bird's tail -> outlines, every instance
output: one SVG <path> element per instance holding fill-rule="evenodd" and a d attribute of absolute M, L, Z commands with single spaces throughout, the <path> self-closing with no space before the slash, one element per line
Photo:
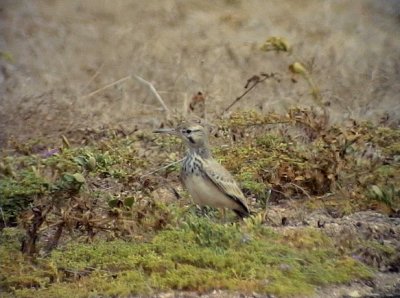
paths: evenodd
<path fill-rule="evenodd" d="M 253 214 L 252 213 L 248 208 L 244 209 L 246 208 L 243 208 L 239 209 L 235 209 L 233 210 L 239 217 L 243 219 L 244 218 L 249 216 Z"/>

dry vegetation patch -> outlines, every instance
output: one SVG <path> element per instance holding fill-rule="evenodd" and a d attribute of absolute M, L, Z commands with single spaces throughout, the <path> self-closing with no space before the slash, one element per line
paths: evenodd
<path fill-rule="evenodd" d="M 76 297 L 106 296 L 155 295 L 161 292 L 193 291 L 201 295 L 217 289 L 229 294 L 259 294 L 283 296 L 310 296 L 320 287 L 356 281 L 371 285 L 376 272 L 397 274 L 400 268 L 399 217 L 400 203 L 399 56 L 397 4 L 386 1 L 380 9 L 374 1 L 272 1 L 235 1 L 207 2 L 171 0 L 142 2 L 141 1 L 39 1 L 31 2 L 5 1 L 0 4 L 0 226 L 0 291 L 7 297 L 71 297 L 71 287 Z M 185 148 L 177 138 L 159 138 L 150 132 L 154 127 L 171 126 L 188 119 L 199 121 L 209 128 L 213 154 L 235 176 L 249 200 L 253 215 L 239 223 L 231 213 L 223 220 L 219 211 L 211 209 L 199 211 L 179 184 L 179 162 Z"/>
<path fill-rule="evenodd" d="M 236 176 L 250 200 L 255 214 L 243 223 L 221 225 L 218 213 L 210 209 L 206 218 L 198 215 L 180 188 L 178 178 L 179 165 L 173 163 L 182 147 L 178 140 L 161 138 L 141 129 L 128 136 L 120 135 L 113 130 L 101 134 L 85 146 L 76 146 L 63 136 L 63 147 L 34 153 L 35 145 L 14 148 L 13 154 L 1 160 L 1 198 L 4 225 L 19 226 L 18 230 L 4 229 L 2 252 L 4 259 L 20 258 L 24 271 L 16 274 L 15 262 L 2 264 L 2 288 L 21 297 L 37 294 L 63 296 L 70 283 L 79 282 L 85 286 L 77 296 L 85 296 L 94 291 L 110 295 L 147 294 L 171 290 L 205 291 L 220 289 L 244 292 L 274 293 L 283 296 L 294 294 L 310 294 L 316 286 L 370 277 L 373 272 L 360 262 L 384 271 L 398 271 L 398 243 L 391 240 L 399 234 L 394 222 L 384 227 L 386 235 L 379 229 L 357 236 L 368 220 L 351 222 L 352 229 L 344 231 L 329 223 L 330 219 L 363 210 L 374 209 L 389 215 L 396 215 L 399 209 L 398 152 L 392 148 L 392 141 L 398 142 L 398 131 L 353 121 L 350 126 L 321 125 L 324 115 L 312 110 L 295 108 L 284 115 L 251 112 L 233 115 L 216 124 L 213 141 L 220 143 L 234 142 L 232 146 L 217 148 L 213 152 Z M 319 219 L 310 229 L 297 227 L 299 220 L 304 225 L 309 212 L 323 208 L 329 219 Z M 278 228 L 279 234 L 269 227 L 276 206 L 288 206 L 271 225 L 280 227 L 288 224 L 291 228 Z M 34 275 L 30 275 L 30 261 L 17 250 L 21 246 L 24 253 L 34 257 L 38 265 Z M 21 237 L 13 240 L 13 245 L 8 244 L 7 233 L 21 233 Z M 371 139 L 376 143 L 372 152 L 367 150 Z M 382 233 L 387 241 L 383 242 L 375 235 Z M 301 212 L 289 213 L 302 205 Z M 302 138 L 295 137 L 302 130 Z"/>

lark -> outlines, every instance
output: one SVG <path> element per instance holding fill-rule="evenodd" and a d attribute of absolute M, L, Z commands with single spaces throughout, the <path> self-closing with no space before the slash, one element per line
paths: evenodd
<path fill-rule="evenodd" d="M 181 180 L 196 204 L 200 206 L 208 206 L 225 209 L 225 208 L 233 210 L 236 214 L 242 218 L 251 215 L 245 197 L 232 175 L 220 164 L 213 158 L 209 146 L 207 132 L 205 128 L 196 124 L 177 128 L 178 129 L 160 129 L 153 131 L 157 133 L 166 133 L 178 136 L 185 141 L 188 148 L 187 154 L 182 163 L 181 174 Z"/>

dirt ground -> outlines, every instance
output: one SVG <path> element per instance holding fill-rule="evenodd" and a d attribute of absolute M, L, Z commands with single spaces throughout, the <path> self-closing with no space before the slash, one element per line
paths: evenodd
<path fill-rule="evenodd" d="M 235 109 L 255 109 L 283 111 L 290 105 L 308 105 L 312 103 L 306 83 L 301 80 L 294 83 L 288 69 L 289 64 L 299 60 L 308 67 L 326 102 L 330 103 L 331 120 L 339 121 L 345 117 L 377 119 L 383 116 L 396 123 L 399 119 L 400 61 L 399 17 L 400 7 L 398 1 L 319 1 L 315 0 L 297 1 L 242 1 L 238 0 L 212 1 L 106 1 L 23 1 L 5 0 L 0 2 L 0 144 L 4 145 L 10 135 L 22 140 L 40 136 L 57 137 L 62 133 L 84 127 L 100 127 L 104 125 L 131 127 L 151 127 L 157 125 L 162 114 L 161 107 L 146 86 L 128 77 L 134 74 L 152 82 L 169 107 L 180 113 L 184 112 L 192 95 L 199 91 L 205 93 L 209 117 L 220 111 L 242 93 L 246 80 L 254 74 L 276 72 L 280 77 L 282 82 L 266 81 L 257 91 L 237 105 Z M 284 37 L 293 48 L 292 54 L 259 51 L 260 45 L 270 36 Z"/>

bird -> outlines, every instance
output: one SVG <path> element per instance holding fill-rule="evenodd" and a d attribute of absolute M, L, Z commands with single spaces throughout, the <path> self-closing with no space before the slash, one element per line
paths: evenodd
<path fill-rule="evenodd" d="M 202 126 L 198 124 L 188 124 L 182 125 L 177 128 L 170 128 L 158 129 L 153 132 L 158 133 L 164 133 L 177 136 L 184 141 L 188 149 L 185 157 L 182 162 L 180 177 L 182 182 L 193 199 L 194 203 L 202 207 L 207 206 L 225 209 L 225 208 L 233 210 L 241 219 L 250 215 L 250 211 L 243 193 L 235 180 L 228 170 L 215 160 L 212 155 L 209 146 L 207 130 Z"/>

